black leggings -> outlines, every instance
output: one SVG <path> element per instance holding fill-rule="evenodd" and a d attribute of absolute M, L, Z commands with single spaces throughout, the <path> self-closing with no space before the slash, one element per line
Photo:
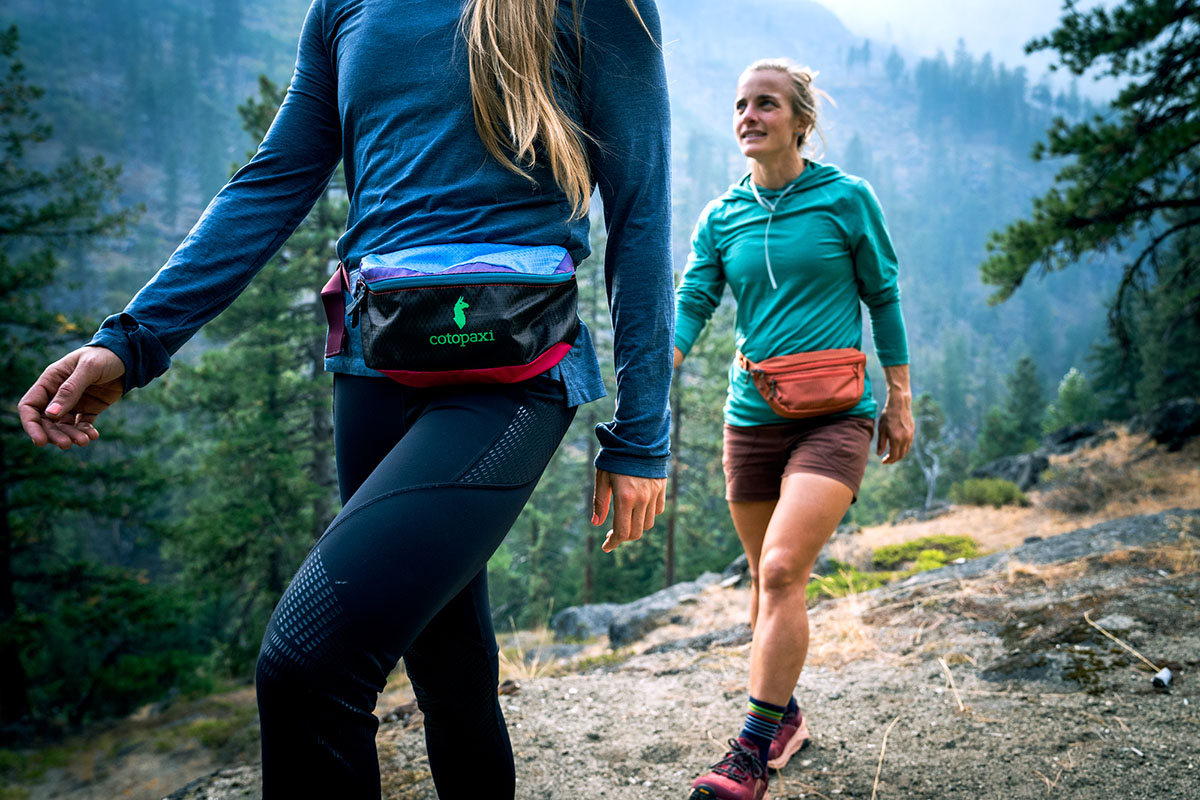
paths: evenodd
<path fill-rule="evenodd" d="M 514 385 L 411 389 L 385 379 L 338 375 L 335 381 L 334 408 L 338 476 L 344 506 L 303 563 L 270 619 L 259 658 L 256 681 L 261 724 L 264 800 L 305 797 L 380 798 L 380 777 L 374 739 L 379 722 L 372 712 L 387 677 L 402 656 L 425 721 L 430 766 L 439 796 L 447 800 L 472 797 L 511 798 L 515 790 L 512 752 L 497 696 L 497 651 L 487 595 L 486 563 L 512 526 L 574 416 L 558 383 L 542 377 Z"/>

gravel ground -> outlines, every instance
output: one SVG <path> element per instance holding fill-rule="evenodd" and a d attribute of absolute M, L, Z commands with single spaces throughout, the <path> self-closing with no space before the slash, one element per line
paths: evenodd
<path fill-rule="evenodd" d="M 1159 800 L 1200 796 L 1200 578 L 1200 512 L 1176 510 L 1062 536 L 1055 545 L 1072 560 L 1056 561 L 1039 549 L 996 560 L 985 570 L 946 571 L 914 582 L 813 607 L 813 651 L 796 693 L 808 715 L 814 741 L 770 780 L 773 800 L 796 798 L 1031 798 L 1141 798 Z M 749 645 L 700 645 L 632 656 L 572 673 L 524 678 L 515 693 L 501 697 L 515 747 L 521 800 L 686 798 L 691 779 L 720 755 L 744 714 Z M 433 800 L 437 797 L 425 761 L 419 714 L 401 715 L 383 725 L 378 738 L 386 799 Z M 211 776 L 171 795 L 173 800 L 257 797 L 255 768 L 240 767 Z M 739 608 L 745 590 L 711 588 L 686 613 L 714 625 L 705 607 Z M 1088 623 L 1084 614 L 1174 676 L 1168 691 L 1153 688 L 1150 667 Z M 659 643 L 700 633 L 685 621 L 654 636 Z"/>

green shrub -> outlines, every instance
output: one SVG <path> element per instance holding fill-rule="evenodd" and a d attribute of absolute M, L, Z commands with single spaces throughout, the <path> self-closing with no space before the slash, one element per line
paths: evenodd
<path fill-rule="evenodd" d="M 806 588 L 806 597 L 810 603 L 823 596 L 833 598 L 842 597 L 852 593 L 862 592 L 877 588 L 893 580 L 895 576 L 890 572 L 862 572 L 848 564 L 833 560 L 834 574 L 826 576 L 814 575 Z"/>
<path fill-rule="evenodd" d="M 1026 506 L 1030 505 L 1029 500 L 1016 484 L 1006 480 L 997 478 L 966 479 L 952 486 L 950 492 L 951 501 L 958 504 L 982 506 L 987 505 L 999 508 L 1005 505 L 1013 505 Z"/>
<path fill-rule="evenodd" d="M 875 550 L 872 557 L 872 562 L 875 567 L 882 570 L 898 570 L 909 564 L 907 569 L 910 574 L 940 567 L 958 558 L 972 558 L 980 555 L 976 543 L 967 535 L 939 535 L 920 538 L 909 542 L 881 547 Z"/>

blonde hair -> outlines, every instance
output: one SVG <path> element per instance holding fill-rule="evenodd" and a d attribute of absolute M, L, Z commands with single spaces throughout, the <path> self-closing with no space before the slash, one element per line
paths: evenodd
<path fill-rule="evenodd" d="M 814 80 L 819 73 L 806 66 L 800 66 L 789 58 L 768 58 L 758 60 L 749 65 L 743 72 L 773 71 L 785 73 L 790 81 L 791 90 L 790 96 L 793 112 L 801 119 L 802 125 L 797 144 L 797 149 L 803 149 L 809 134 L 815 130 L 821 140 L 823 153 L 825 142 L 823 134 L 818 124 L 819 99 L 823 98 L 836 107 L 836 103 L 826 92 L 814 86 Z"/>
<path fill-rule="evenodd" d="M 572 205 L 572 219 L 586 217 L 590 205 L 591 173 L 585 146 L 588 133 L 564 112 L 555 98 L 552 85 L 552 63 L 560 55 L 556 46 L 557 0 L 467 0 L 460 23 L 469 50 L 469 75 L 476 130 L 487 152 L 508 169 L 532 181 L 528 171 L 536 165 L 538 144 L 543 148 L 555 180 Z M 571 0 L 577 38 L 581 39 L 579 3 Z M 633 0 L 625 0 L 644 30 L 651 35 Z"/>

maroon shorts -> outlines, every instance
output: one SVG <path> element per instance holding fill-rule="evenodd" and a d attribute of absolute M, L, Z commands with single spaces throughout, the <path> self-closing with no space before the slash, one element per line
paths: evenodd
<path fill-rule="evenodd" d="M 765 501 L 779 499 L 782 477 L 798 472 L 818 474 L 837 480 L 851 489 L 856 499 L 865 469 L 874 432 L 874 420 L 857 416 L 837 417 L 819 417 L 759 426 L 724 426 L 723 464 L 727 487 L 726 500 L 733 502 Z"/>

